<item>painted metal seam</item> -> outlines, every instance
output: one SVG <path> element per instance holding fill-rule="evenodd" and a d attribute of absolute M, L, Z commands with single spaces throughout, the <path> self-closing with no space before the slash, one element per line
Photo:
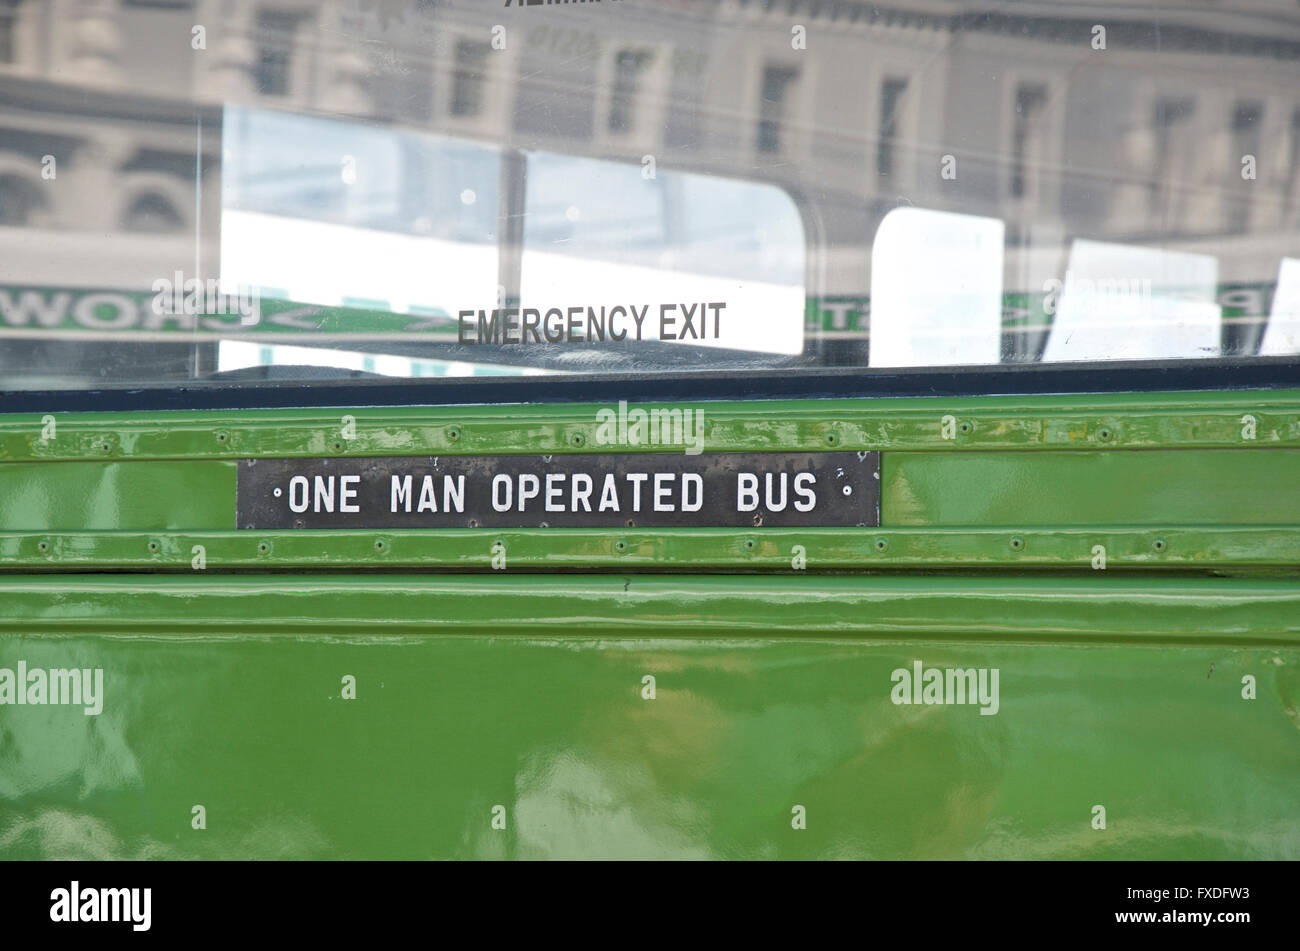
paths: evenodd
<path fill-rule="evenodd" d="M 329 577 L 288 574 L 251 577 L 59 575 L 0 577 L 0 601 L 6 604 L 0 634 L 161 636 L 184 639 L 209 635 L 255 641 L 287 635 L 362 639 L 472 634 L 589 642 L 606 646 L 620 638 L 674 638 L 686 641 L 769 641 L 896 643 L 928 638 L 978 642 L 1069 643 L 1300 645 L 1300 580 L 1291 579 L 966 577 L 828 576 L 816 578 L 699 575 L 687 578 L 635 574 L 546 576 L 522 573 L 512 576 L 346 575 Z"/>
<path fill-rule="evenodd" d="M 152 532 L 92 531 L 0 533 L 0 570 L 112 568 L 193 571 L 216 569 L 323 568 L 431 568 L 466 571 L 484 570 L 590 568 L 621 570 L 652 567 L 794 571 L 826 569 L 961 568 L 1067 568 L 1098 571 L 1162 568 L 1300 567 L 1300 525 L 1217 528 L 1200 526 L 1080 527 L 1029 526 L 961 528 L 818 529 L 814 528 L 609 530 L 561 529 L 315 530 Z"/>
<path fill-rule="evenodd" d="M 644 451 L 681 452 L 680 442 L 610 440 L 606 414 L 694 412 L 705 451 L 806 451 L 814 449 L 922 451 L 1300 447 L 1300 391 L 1248 391 L 1144 395 L 1122 394 L 1035 397 L 903 398 L 642 404 L 631 407 L 591 404 L 386 408 L 323 410 L 184 411 L 116 414 L 31 414 L 0 416 L 0 461 L 64 461 L 98 459 L 221 459 L 323 456 L 517 454 Z"/>

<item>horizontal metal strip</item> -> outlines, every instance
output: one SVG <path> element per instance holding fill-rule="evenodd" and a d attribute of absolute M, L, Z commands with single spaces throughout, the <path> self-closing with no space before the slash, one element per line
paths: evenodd
<path fill-rule="evenodd" d="M 572 404 L 196 412 L 188 411 L 127 414 L 32 414 L 0 416 L 0 461 L 115 459 L 203 459 L 280 457 L 651 451 L 691 451 L 920 450 L 1149 449 L 1171 447 L 1300 447 L 1300 390 L 1142 394 L 850 400 L 790 400 L 618 405 Z"/>
<path fill-rule="evenodd" d="M 882 568 L 1064 568 L 1106 570 L 1166 568 L 1300 567 L 1300 525 L 1217 528 L 1197 526 L 1139 527 L 1035 527 L 831 529 L 775 528 L 756 530 L 717 529 L 605 530 L 545 529 L 490 531 L 483 529 L 170 532 L 13 532 L 0 534 L 0 569 L 57 569 L 114 568 L 160 570 L 323 568 L 433 568 L 458 570 L 641 569 L 645 568 L 807 570 Z"/>
<path fill-rule="evenodd" d="M 625 400 L 633 401 L 831 399 L 923 397 L 964 398 L 993 393 L 1033 397 L 1044 394 L 1121 394 L 1161 392 L 1294 390 L 1300 383 L 1300 363 L 1289 356 L 1248 359 L 1206 359 L 916 368 L 826 367 L 792 367 L 640 372 L 616 374 L 564 374 L 512 377 L 327 380 L 297 383 L 287 381 L 224 383 L 196 379 L 184 385 L 113 387 L 99 389 L 0 391 L 0 404 L 10 413 L 149 412 L 160 410 L 243 410 L 276 407 L 377 407 L 446 406 L 486 404 L 553 404 Z"/>
<path fill-rule="evenodd" d="M 1300 580 L 968 577 L 680 577 L 519 574 L 515 576 L 185 576 L 0 576 L 0 634 L 111 634 L 174 637 L 228 636 L 250 641 L 284 635 L 372 639 L 467 634 L 608 643 L 611 638 L 656 638 L 749 640 L 797 639 L 810 642 L 959 640 L 963 642 L 1074 643 L 1276 645 L 1300 645 Z"/>

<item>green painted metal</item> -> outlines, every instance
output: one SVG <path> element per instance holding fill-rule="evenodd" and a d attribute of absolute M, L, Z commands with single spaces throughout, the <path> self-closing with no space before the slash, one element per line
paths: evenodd
<path fill-rule="evenodd" d="M 985 643 L 1012 642 L 1045 645 L 1115 643 L 1137 646 L 1267 646 L 1300 648 L 1300 583 L 1293 579 L 893 576 L 593 575 L 326 575 L 302 573 L 256 576 L 81 575 L 0 577 L 0 597 L 12 610 L 0 623 L 0 632 L 54 635 L 169 632 L 175 636 L 267 634 L 356 634 L 363 644 L 383 635 L 477 635 L 511 637 L 549 632 L 546 636 L 590 638 L 663 637 L 674 639 L 736 637 L 751 646 L 768 637 L 848 639 L 851 643 L 906 642 L 926 637 Z"/>
<path fill-rule="evenodd" d="M 3 707 L 4 739 L 0 764 L 0 853 L 6 858 L 1279 858 L 1299 858 L 1300 589 L 1294 582 L 1099 579 L 655 578 L 571 576 L 559 578 L 170 578 L 54 577 L 0 580 L 0 664 L 104 669 L 103 710 L 97 717 L 71 707 Z M 895 673 L 922 665 L 999 670 L 998 713 L 982 716 L 978 705 L 902 705 L 891 702 Z M 1257 680 L 1257 699 L 1242 699 L 1243 676 Z M 1107 808 L 1107 829 L 1092 828 L 1095 805 Z M 344 676 L 355 677 L 356 699 L 342 700 Z M 204 806 L 206 829 L 193 829 L 194 806 Z M 791 828 L 795 807 L 804 808 L 806 829 Z M 643 699 L 646 675 L 655 677 L 655 699 Z"/>
<path fill-rule="evenodd" d="M 987 452 L 967 454 L 889 452 L 882 455 L 882 523 L 888 526 L 1192 524 L 1213 525 L 1300 524 L 1300 484 L 1294 477 L 1297 457 L 1292 450 L 1273 448 L 1242 452 L 1223 450 L 1159 450 L 1139 452 Z M 233 527 L 236 461 L 195 460 L 0 464 L 0 525 L 11 531 L 149 529 L 218 530 Z"/>
<path fill-rule="evenodd" d="M 203 568 L 277 569 L 297 567 L 427 567 L 450 571 L 490 568 L 494 545 L 503 544 L 509 569 L 595 568 L 605 570 L 655 567 L 754 570 L 896 569 L 965 567 L 1098 569 L 1300 567 L 1300 490 L 1291 451 L 1172 450 L 1135 453 L 895 453 L 882 456 L 882 526 L 877 529 L 541 529 L 498 531 L 479 529 L 308 532 L 235 530 L 233 461 L 0 464 L 0 571 L 112 569 L 191 570 L 201 545 Z"/>
<path fill-rule="evenodd" d="M 705 451 L 785 451 L 818 449 L 979 451 L 1013 450 L 1300 447 L 1300 391 L 1260 391 L 1209 393 L 1071 395 L 1067 396 L 708 402 L 688 405 L 705 413 Z M 282 457 L 626 451 L 630 446 L 602 442 L 598 405 L 525 405 L 144 413 L 140 414 L 16 414 L 0 417 L 0 461 L 51 461 L 101 459 L 224 459 Z M 681 447 L 638 443 L 638 451 L 681 451 Z M 685 409 L 681 403 L 644 408 Z"/>
<path fill-rule="evenodd" d="M 9 531 L 72 529 L 96 531 L 120 529 L 150 530 L 217 529 L 234 527 L 233 502 L 235 495 L 236 466 L 235 462 L 120 462 L 88 462 L 32 463 L 0 463 L 0 526 Z"/>
<path fill-rule="evenodd" d="M 559 529 L 492 531 L 483 529 L 180 532 L 46 532 L 0 533 L 0 568 L 79 570 L 106 566 L 144 570 L 178 570 L 324 568 L 431 568 L 461 570 L 649 569 L 810 570 L 861 568 L 1066 568 L 1110 570 L 1161 568 L 1300 567 L 1300 534 L 1294 526 L 1252 526 L 1233 529 L 1192 526 L 1078 528 L 1001 526 L 975 529 L 814 529 L 780 528 L 745 531 L 726 529 L 587 530 Z"/>
<path fill-rule="evenodd" d="M 629 857 L 1300 858 L 1300 455 L 1300 392 L 704 404 L 707 451 L 882 448 L 880 529 L 241 531 L 234 528 L 235 469 L 240 458 L 660 450 L 601 442 L 595 405 L 69 415 L 0 417 L 0 680 L 18 665 L 104 670 L 103 712 L 94 717 L 70 706 L 0 704 L 0 857 L 451 858 Z M 927 668 L 998 669 L 998 713 L 982 716 L 979 705 L 894 704 L 894 675 L 919 661 Z M 193 806 L 206 808 L 207 829 L 192 829 Z M 1107 829 L 1092 828 L 1094 806 L 1106 806 Z M 343 677 L 356 677 L 357 699 L 343 699 Z M 791 828 L 794 807 L 806 809 L 807 829 Z"/>
<path fill-rule="evenodd" d="M 1126 452 L 987 452 L 968 454 L 894 452 L 882 455 L 881 522 L 890 526 L 1064 525 L 1300 525 L 1300 454 L 1288 449 L 1265 449 L 1248 452 L 1223 449 Z"/>

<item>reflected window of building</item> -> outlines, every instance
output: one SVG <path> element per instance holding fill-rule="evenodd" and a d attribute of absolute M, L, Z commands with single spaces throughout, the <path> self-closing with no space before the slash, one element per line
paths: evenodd
<path fill-rule="evenodd" d="M 1293 203 L 1300 204 L 1300 106 L 1292 112 L 1290 125 L 1289 174 L 1288 182 Z"/>
<path fill-rule="evenodd" d="M 431 62 L 418 61 L 411 63 L 403 64 L 400 70 L 384 69 L 372 73 L 368 81 L 369 90 L 377 114 L 412 120 L 427 120 L 432 116 L 433 93 L 433 71 Z"/>
<path fill-rule="evenodd" d="M 179 230 L 183 224 L 183 218 L 172 202 L 164 196 L 155 192 L 146 192 L 135 199 L 125 213 L 122 224 L 123 230 L 139 233 L 167 233 Z"/>
<path fill-rule="evenodd" d="M 623 49 L 618 52 L 615 59 L 615 71 L 608 122 L 608 129 L 612 132 L 627 132 L 632 129 L 634 112 L 641 75 L 651 60 L 652 54 L 646 50 Z"/>
<path fill-rule="evenodd" d="M 1153 122 L 1155 138 L 1154 166 L 1149 184 L 1151 209 L 1158 214 L 1162 210 L 1162 195 L 1172 195 L 1173 189 L 1169 187 L 1170 180 L 1176 177 L 1177 168 L 1192 154 L 1189 149 L 1197 144 L 1188 140 L 1188 129 L 1195 107 L 1195 101 L 1189 98 L 1165 98 L 1157 101 L 1154 110 Z"/>
<path fill-rule="evenodd" d="M 670 148 L 693 148 L 699 144 L 700 130 L 701 90 L 704 84 L 707 60 L 704 54 L 689 50 L 677 49 L 672 53 L 670 91 L 664 133 L 664 144 Z"/>
<path fill-rule="evenodd" d="M 760 112 L 757 141 L 757 147 L 760 152 L 775 153 L 781 151 L 781 134 L 786 104 L 791 89 L 800 74 L 797 68 L 781 65 L 768 65 L 764 69 L 762 78 Z"/>
<path fill-rule="evenodd" d="M 1040 84 L 1021 84 L 1016 88 L 1012 137 L 1011 173 L 1009 186 L 1012 198 L 1024 198 L 1033 192 L 1032 184 L 1029 180 L 1041 160 L 1042 152 L 1042 120 L 1047 98 L 1047 88 Z"/>
<path fill-rule="evenodd" d="M 36 183 L 20 176 L 11 174 L 0 175 L 0 226 L 22 226 L 31 224 L 35 213 L 45 207 L 46 200 Z"/>
<path fill-rule="evenodd" d="M 256 71 L 257 88 L 261 94 L 271 96 L 287 96 L 290 91 L 293 54 L 296 34 L 303 17 L 297 13 L 268 9 L 258 11 L 257 22 L 259 49 Z"/>
<path fill-rule="evenodd" d="M 474 116 L 481 113 L 483 104 L 483 89 L 485 81 L 485 63 L 490 47 L 486 42 L 462 39 L 456 43 L 455 64 L 452 82 L 451 114 L 457 116 Z"/>
<path fill-rule="evenodd" d="M 14 37 L 18 10 L 19 0 L 0 0 L 0 63 L 10 63 L 15 62 L 16 52 Z"/>
<path fill-rule="evenodd" d="M 895 141 L 898 133 L 903 97 L 907 87 L 907 80 L 899 78 L 887 78 L 881 85 L 879 105 L 880 110 L 879 117 L 876 163 L 878 176 L 889 177 L 894 174 L 895 160 Z"/>
<path fill-rule="evenodd" d="M 514 128 L 519 132 L 557 141 L 587 142 L 591 140 L 595 126 L 595 95 L 601 81 L 598 75 L 601 45 L 598 35 L 582 30 L 556 27 L 538 30 L 523 49 L 519 64 L 518 80 L 514 85 Z"/>

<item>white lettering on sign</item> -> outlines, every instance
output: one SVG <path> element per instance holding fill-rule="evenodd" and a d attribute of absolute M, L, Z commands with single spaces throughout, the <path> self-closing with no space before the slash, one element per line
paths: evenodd
<path fill-rule="evenodd" d="M 497 511 L 591 512 L 594 482 L 590 473 L 547 473 L 544 482 L 535 474 L 525 473 L 514 476 L 502 473 L 492 477 L 492 507 Z M 631 490 L 628 505 L 621 501 L 615 474 L 605 474 L 598 511 L 696 512 L 703 506 L 703 477 L 697 473 L 627 473 L 623 478 Z M 764 473 L 762 484 L 755 473 L 740 473 L 737 478 L 738 512 L 755 511 L 761 504 L 770 512 L 782 512 L 790 505 L 804 513 L 816 507 L 815 474 L 803 473 Z M 293 476 L 289 486 L 289 508 L 297 514 L 306 511 L 360 513 L 357 487 L 361 480 L 359 475 L 317 476 L 310 482 L 306 476 Z M 434 475 L 424 476 L 417 496 L 411 475 L 392 475 L 389 512 L 464 512 L 465 476 L 443 475 L 440 509 Z M 642 490 L 650 480 L 653 486 Z"/>
<path fill-rule="evenodd" d="M 249 460 L 239 467 L 236 520 L 239 528 L 487 528 L 494 527 L 543 528 L 860 526 L 879 523 L 878 454 L 864 450 L 830 453 L 720 453 L 686 457 L 669 452 L 634 454 L 610 453 L 565 456 L 475 456 L 299 460 Z"/>
<path fill-rule="evenodd" d="M 531 473 L 493 475 L 491 486 L 491 503 L 494 511 L 544 512 L 699 512 L 704 504 L 704 479 L 696 472 L 625 473 L 623 483 L 631 492 L 620 493 L 620 482 L 614 473 L 605 473 L 598 499 L 593 499 L 597 480 L 590 473 L 551 472 L 542 479 Z M 817 505 L 816 476 L 811 473 L 765 473 L 761 481 L 759 475 L 742 471 L 737 478 L 737 512 L 753 512 L 763 505 L 769 512 L 781 512 L 791 505 L 800 512 L 809 512 Z M 466 476 L 442 475 L 440 486 L 435 475 L 424 475 L 417 488 L 412 475 L 390 475 L 389 513 L 465 512 Z M 289 480 L 288 506 L 292 512 L 359 513 L 358 490 L 360 475 L 317 475 L 312 479 L 298 474 Z"/>
<path fill-rule="evenodd" d="M 787 505 L 787 472 L 765 474 L 763 500 L 760 499 L 758 474 L 741 472 L 737 477 L 738 511 L 747 512 L 757 511 L 761 500 L 769 512 L 783 512 Z M 816 476 L 806 471 L 795 475 L 793 482 L 794 494 L 800 497 L 792 503 L 795 509 L 802 512 L 812 511 L 816 504 L 816 495 L 811 486 L 816 483 Z"/>
<path fill-rule="evenodd" d="M 514 476 L 500 472 L 493 477 L 491 487 L 491 505 L 496 512 L 593 512 L 638 513 L 643 511 L 666 512 L 697 512 L 704 505 L 704 481 L 700 473 L 628 473 L 623 476 L 623 483 L 631 492 L 621 496 L 619 479 L 614 473 L 605 473 L 598 500 L 593 510 L 595 480 L 590 473 L 546 473 L 544 485 L 537 475 L 525 473 Z M 408 493 L 401 485 L 411 479 L 392 476 L 392 511 L 397 512 L 399 500 L 407 500 L 405 511 L 410 511 Z M 815 494 L 806 491 L 812 502 L 799 509 L 807 512 L 815 503 Z M 801 473 L 799 477 L 815 481 L 811 473 Z"/>
<path fill-rule="evenodd" d="M 442 511 L 464 513 L 465 475 L 455 476 L 443 475 Z M 408 513 L 412 512 L 412 476 L 408 475 L 400 477 L 394 474 L 391 478 L 390 497 L 390 513 L 402 511 Z M 425 475 L 421 483 L 419 498 L 415 508 L 417 512 L 439 512 L 435 495 L 435 484 L 433 475 Z M 348 476 L 345 479 L 357 479 L 360 477 Z"/>

